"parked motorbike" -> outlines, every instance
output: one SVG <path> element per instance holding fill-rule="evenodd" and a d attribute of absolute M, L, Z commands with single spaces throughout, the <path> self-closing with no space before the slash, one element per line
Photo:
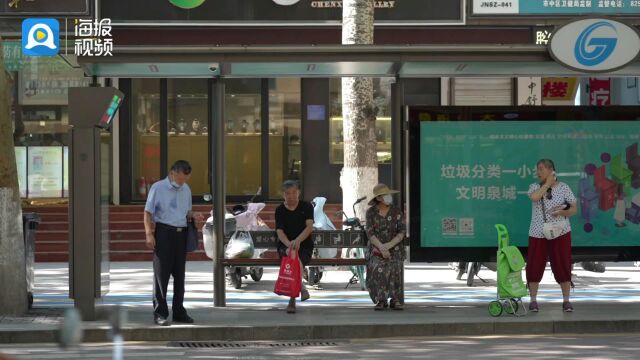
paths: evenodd
<path fill-rule="evenodd" d="M 239 258 L 258 258 L 266 249 L 256 250 L 250 235 L 249 231 L 271 230 L 269 228 L 259 216 L 259 212 L 263 210 L 266 204 L 253 202 L 257 196 L 261 194 L 261 187 L 246 205 L 240 204 L 234 206 L 231 213 L 226 211 L 225 222 L 225 236 L 232 236 L 229 242 L 225 247 L 225 257 L 230 259 Z M 260 281 L 263 275 L 263 267 L 229 266 L 225 268 L 225 275 L 227 279 L 236 289 L 240 289 L 242 285 L 242 279 L 249 276 L 256 282 Z M 206 222 L 205 229 L 210 222 L 211 231 L 203 229 L 203 233 L 214 234 L 213 229 L 213 214 Z M 211 248 L 211 253 L 206 252 L 208 257 L 213 258 L 213 236 L 205 240 L 205 249 L 206 251 L 208 241 L 212 243 Z M 226 220 L 233 219 L 233 231 L 227 230 Z"/>
<path fill-rule="evenodd" d="M 364 231 L 364 225 L 357 216 L 355 206 L 367 198 L 366 196 L 357 199 L 352 206 L 354 217 L 349 218 L 344 211 L 339 211 L 336 215 L 344 216 L 343 227 L 344 231 Z M 355 284 L 359 282 L 361 286 L 361 290 L 366 290 L 366 266 L 350 266 L 352 276 L 345 287 L 345 290 L 350 285 Z M 347 250 L 347 258 L 365 258 L 363 248 L 351 248 Z M 365 236 L 365 243 L 367 242 Z"/>
<path fill-rule="evenodd" d="M 314 230 L 336 230 L 336 227 L 325 213 L 323 209 L 327 199 L 323 197 L 316 197 L 311 202 L 314 208 Z M 323 266 L 309 266 L 311 267 L 305 268 L 304 275 L 305 280 L 311 285 L 317 285 L 321 279 L 325 270 Z M 315 248 L 313 254 L 313 258 L 335 258 L 337 254 L 337 248 Z"/>
<path fill-rule="evenodd" d="M 236 241 L 243 239 L 250 242 L 251 251 L 244 254 L 242 257 L 249 257 L 258 258 L 267 249 L 257 249 L 253 248 L 253 242 L 249 235 L 249 231 L 271 230 L 258 215 L 262 211 L 266 205 L 265 203 L 257 203 L 249 202 L 245 208 L 243 205 L 236 205 L 232 211 L 236 220 Z M 263 275 L 263 267 L 251 266 L 253 267 L 227 267 L 226 270 L 227 275 L 235 289 L 239 289 L 242 284 L 242 279 L 250 276 L 252 280 L 256 282 L 260 281 Z M 234 235 L 226 248 L 226 257 L 231 258 L 238 257 L 237 252 L 232 252 L 233 247 Z"/>
<path fill-rule="evenodd" d="M 214 259 L 214 251 L 216 240 L 216 233 L 214 230 L 214 224 L 213 211 L 210 211 L 210 215 L 207 219 L 202 229 L 203 237 L 203 243 L 206 256 L 211 259 Z M 225 209 L 225 220 L 224 231 L 225 237 L 231 236 L 236 230 L 236 220 L 234 216 Z M 206 202 L 210 202 L 212 199 L 212 194 L 206 194 L 202 197 Z"/>
<path fill-rule="evenodd" d="M 495 262 L 459 262 L 457 263 L 452 263 L 448 264 L 457 272 L 456 280 L 461 280 L 463 275 L 466 273 L 467 275 L 466 282 L 468 286 L 473 286 L 474 281 L 476 277 L 482 281 L 482 282 L 486 283 L 487 281 L 481 278 L 478 274 L 483 266 L 488 269 L 495 272 L 497 267 Z"/>
<path fill-rule="evenodd" d="M 606 264 L 605 262 L 593 261 L 582 261 L 584 262 L 580 262 L 581 267 L 585 270 L 587 271 L 599 273 L 604 273 L 606 270 Z"/>

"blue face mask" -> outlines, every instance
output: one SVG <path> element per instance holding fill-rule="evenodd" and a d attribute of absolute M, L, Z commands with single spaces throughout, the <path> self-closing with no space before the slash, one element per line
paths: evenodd
<path fill-rule="evenodd" d="M 383 196 L 383 199 L 384 203 L 388 205 L 392 205 L 393 204 L 393 200 L 392 196 L 393 195 L 387 194 Z"/>

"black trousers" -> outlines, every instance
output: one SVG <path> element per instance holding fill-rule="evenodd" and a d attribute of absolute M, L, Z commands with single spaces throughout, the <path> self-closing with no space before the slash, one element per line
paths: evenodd
<path fill-rule="evenodd" d="M 155 232 L 156 244 L 154 252 L 153 266 L 154 274 L 153 299 L 154 314 L 167 317 L 169 313 L 167 303 L 167 290 L 170 277 L 173 276 L 173 301 L 172 306 L 173 316 L 181 316 L 187 314 L 183 305 L 184 295 L 186 252 L 186 227 L 180 233 L 177 229 L 157 222 Z"/>

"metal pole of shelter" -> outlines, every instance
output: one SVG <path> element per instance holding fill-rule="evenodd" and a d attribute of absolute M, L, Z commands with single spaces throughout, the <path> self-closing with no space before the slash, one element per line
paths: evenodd
<path fill-rule="evenodd" d="M 100 130 L 93 126 L 85 127 L 75 126 L 71 128 L 70 161 L 69 221 L 70 225 L 69 238 L 69 272 L 70 296 L 74 301 L 74 305 L 79 311 L 83 320 L 92 321 L 97 319 L 97 302 L 101 295 L 100 287 L 101 239 L 100 173 Z M 76 106 L 70 101 L 70 117 L 76 118 L 75 112 Z M 74 88 L 69 90 L 70 98 L 78 91 Z"/>
<path fill-rule="evenodd" d="M 400 205 L 405 204 L 407 190 L 402 182 L 405 161 L 402 150 L 403 146 L 404 130 L 403 122 L 405 121 L 402 110 L 405 102 L 404 97 L 404 84 L 400 78 L 396 78 L 396 80 L 391 87 L 392 107 L 393 111 L 392 118 L 392 187 L 401 191 L 400 198 Z M 400 302 L 404 304 L 404 264 L 401 273 L 401 297 Z M 406 216 L 407 212 L 403 210 Z"/>
<path fill-rule="evenodd" d="M 401 78 L 396 78 L 395 82 L 391 84 L 392 112 L 392 123 L 391 127 L 392 137 L 392 188 L 401 191 L 400 197 L 401 203 L 404 203 L 406 193 L 406 189 L 404 189 L 403 178 L 404 163 L 402 147 L 403 148 L 404 129 L 403 124 L 405 120 L 402 111 L 404 104 L 404 85 Z"/>
<path fill-rule="evenodd" d="M 226 307 L 226 288 L 224 268 L 223 262 L 224 258 L 224 234 L 225 212 L 225 176 L 224 172 L 225 166 L 224 161 L 225 157 L 224 150 L 224 110 L 225 88 L 224 80 L 220 78 L 213 80 L 212 115 L 212 122 L 213 140 L 211 143 L 212 175 L 211 182 L 213 199 L 214 221 L 214 227 L 216 235 L 216 239 L 214 251 L 214 267 L 213 272 L 214 294 L 214 307 Z"/>

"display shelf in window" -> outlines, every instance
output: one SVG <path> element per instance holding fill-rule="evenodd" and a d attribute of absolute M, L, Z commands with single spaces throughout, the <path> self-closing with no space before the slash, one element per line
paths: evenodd
<path fill-rule="evenodd" d="M 376 118 L 376 133 L 378 160 L 379 163 L 391 163 L 391 146 L 392 142 L 391 129 L 391 117 L 384 117 L 380 116 Z M 329 140 L 330 160 L 331 164 L 339 164 L 343 163 L 344 154 L 343 133 L 343 118 L 340 116 L 334 116 L 330 118 Z"/>

